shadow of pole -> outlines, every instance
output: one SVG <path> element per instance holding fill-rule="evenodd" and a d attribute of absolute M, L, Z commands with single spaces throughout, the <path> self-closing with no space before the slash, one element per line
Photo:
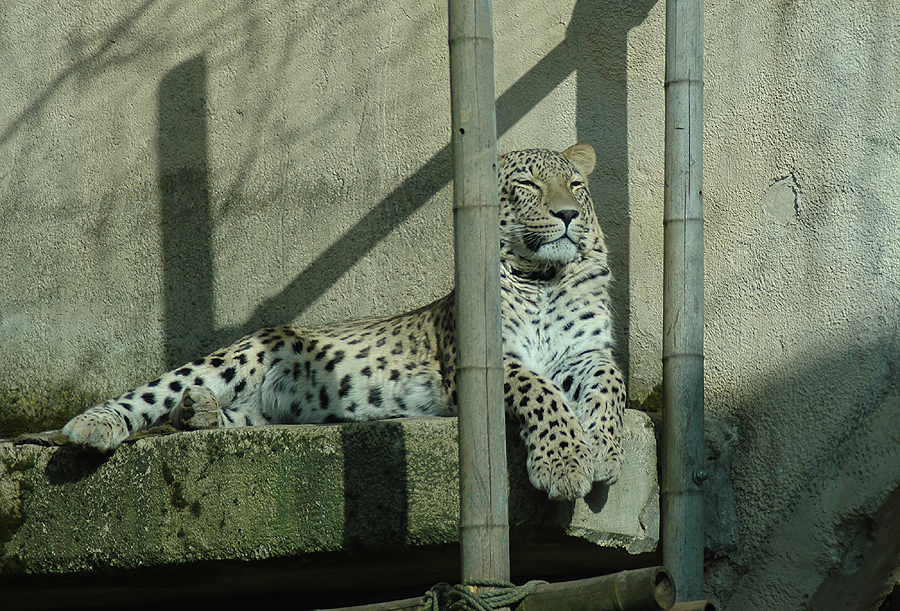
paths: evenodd
<path fill-rule="evenodd" d="M 408 503 L 407 454 L 403 427 L 395 421 L 385 421 L 373 423 L 355 423 L 343 425 L 340 430 L 344 465 L 344 549 L 349 550 L 401 548 L 406 545 L 408 533 Z"/>
<path fill-rule="evenodd" d="M 201 55 L 186 61 L 169 71 L 160 82 L 158 93 L 158 178 L 162 201 L 161 212 L 164 285 L 164 342 L 166 367 L 171 368 L 208 351 L 214 338 L 212 232 L 209 190 L 207 142 L 208 138 L 206 96 L 207 72 L 205 58 Z"/>
<path fill-rule="evenodd" d="M 628 122 L 627 87 L 628 32 L 642 23 L 658 0 L 638 0 L 626 3 L 609 0 L 580 0 L 575 6 L 566 39 L 573 47 L 573 67 L 577 67 L 576 119 L 578 140 L 591 143 L 597 152 L 598 165 L 591 178 L 591 192 L 595 202 L 597 217 L 606 236 L 609 250 L 609 263 L 615 280 L 610 288 L 617 360 L 627 377 L 630 354 L 628 338 L 630 331 L 630 207 L 628 183 Z"/>

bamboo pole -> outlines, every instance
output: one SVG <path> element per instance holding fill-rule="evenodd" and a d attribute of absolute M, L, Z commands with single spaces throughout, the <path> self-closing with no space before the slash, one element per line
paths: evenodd
<path fill-rule="evenodd" d="M 668 572 L 661 566 L 625 571 L 614 574 L 568 582 L 539 585 L 534 592 L 521 602 L 515 611 L 646 611 L 665 610 L 671 608 L 676 596 L 674 584 Z"/>
<path fill-rule="evenodd" d="M 663 611 L 672 608 L 675 598 L 675 587 L 669 573 L 663 567 L 649 567 L 597 577 L 558 583 L 540 584 L 516 607 L 516 611 Z M 335 609 L 329 611 L 422 611 L 424 607 L 423 596 L 390 602 Z M 715 611 L 715 607 L 708 609 L 696 607 L 699 611 Z M 695 607 L 687 607 L 692 611 Z"/>
<path fill-rule="evenodd" d="M 493 52 L 492 9 L 491 0 L 449 0 L 449 30 L 456 277 L 457 380 L 459 415 L 460 492 L 460 536 L 463 581 L 475 579 L 509 580 L 508 493 L 506 462 L 499 276 L 499 218 Z"/>
<path fill-rule="evenodd" d="M 702 165 L 703 0 L 668 0 L 667 5 L 666 36 L 664 258 L 663 339 L 663 459 L 661 500 L 663 561 L 676 582 L 679 602 L 702 597 L 703 579 L 703 507 L 702 484 L 705 479 L 703 429 L 703 319 L 704 313 L 703 260 Z"/>

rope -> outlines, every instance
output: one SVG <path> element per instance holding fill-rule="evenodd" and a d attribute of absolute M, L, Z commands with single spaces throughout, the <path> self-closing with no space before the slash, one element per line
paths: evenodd
<path fill-rule="evenodd" d="M 505 581 L 479 580 L 472 580 L 463 584 L 451 585 L 447 583 L 439 583 L 434 586 L 425 594 L 423 611 L 491 611 L 505 607 L 509 607 L 520 602 L 527 596 L 533 593 L 538 585 L 548 583 L 540 580 L 530 581 L 521 587 Z"/>

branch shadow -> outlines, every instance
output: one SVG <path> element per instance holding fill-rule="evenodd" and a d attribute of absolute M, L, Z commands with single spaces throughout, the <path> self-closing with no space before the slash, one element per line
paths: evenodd
<path fill-rule="evenodd" d="M 628 333 L 629 295 L 629 224 L 626 84 L 627 32 L 642 22 L 657 0 L 642 0 L 626 9 L 612 0 L 582 0 L 576 4 L 566 39 L 544 56 L 497 99 L 496 106 L 498 136 L 502 136 L 574 71 L 578 70 L 577 139 L 594 144 L 602 173 L 595 172 L 592 188 L 601 225 L 606 233 L 611 251 L 610 263 L 618 280 L 612 287 L 616 335 L 624 339 Z M 217 330 L 216 337 L 222 344 L 264 326 L 299 316 L 357 262 L 448 184 L 451 178 L 451 150 L 448 144 L 434 155 L 297 275 L 280 293 L 261 302 L 247 321 L 241 325 Z M 627 341 L 620 343 L 620 362 L 627 363 Z M 608 96 L 602 105 L 593 97 L 598 89 Z"/>

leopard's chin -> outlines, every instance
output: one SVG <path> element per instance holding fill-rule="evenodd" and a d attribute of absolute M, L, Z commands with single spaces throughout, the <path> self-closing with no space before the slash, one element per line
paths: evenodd
<path fill-rule="evenodd" d="M 570 263 L 575 260 L 578 254 L 578 249 L 574 242 L 566 235 L 556 240 L 544 244 L 537 249 L 534 254 L 534 259 L 541 262 L 558 265 Z"/>

